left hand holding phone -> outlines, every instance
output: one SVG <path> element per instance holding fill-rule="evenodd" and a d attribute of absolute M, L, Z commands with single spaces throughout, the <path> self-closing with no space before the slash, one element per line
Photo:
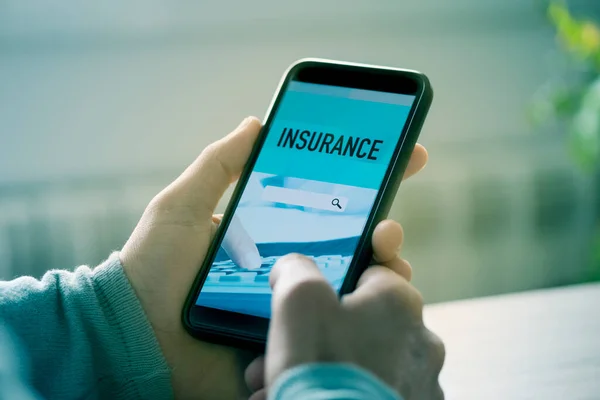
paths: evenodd
<path fill-rule="evenodd" d="M 181 311 L 190 287 L 206 254 L 220 219 L 212 214 L 228 186 L 237 179 L 248 159 L 262 126 L 257 118 L 247 118 L 230 134 L 207 147 L 193 163 L 173 182 L 162 191 L 150 202 L 137 226 L 120 253 L 121 262 L 154 330 L 164 355 L 172 370 L 172 384 L 176 398 L 237 399 L 245 388 L 240 362 L 240 351 L 228 347 L 205 343 L 191 337 L 185 330 L 181 322 Z M 410 276 L 410 266 L 398 257 L 397 251 L 402 239 L 400 225 L 391 221 L 383 221 L 373 236 L 373 246 L 376 260 L 385 261 L 385 265 L 404 276 Z M 427 159 L 427 152 L 418 144 L 413 153 L 404 178 L 411 176 L 423 168 Z"/>

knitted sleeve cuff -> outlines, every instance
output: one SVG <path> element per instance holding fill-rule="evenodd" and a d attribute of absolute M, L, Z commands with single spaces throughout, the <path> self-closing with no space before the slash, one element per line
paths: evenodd
<path fill-rule="evenodd" d="M 105 262 L 93 270 L 92 280 L 104 317 L 108 324 L 107 328 L 114 332 L 118 332 L 119 345 L 115 346 L 116 352 L 107 355 L 114 364 L 115 373 L 119 374 L 124 378 L 120 398 L 138 398 L 169 399 L 173 398 L 171 383 L 171 372 L 165 359 L 149 322 L 119 260 L 118 253 L 113 253 Z"/>
<path fill-rule="evenodd" d="M 400 396 L 378 378 L 367 371 L 349 364 L 323 364 L 308 364 L 296 367 L 282 373 L 278 378 L 275 383 L 269 390 L 269 400 L 358 400 L 402 400 Z"/>

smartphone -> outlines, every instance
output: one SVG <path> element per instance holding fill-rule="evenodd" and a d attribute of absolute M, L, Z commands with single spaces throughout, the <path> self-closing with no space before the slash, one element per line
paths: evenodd
<path fill-rule="evenodd" d="M 410 70 L 318 59 L 303 59 L 290 66 L 284 75 L 267 113 L 262 130 L 233 194 L 204 262 L 188 296 L 183 312 L 183 324 L 192 335 L 206 341 L 257 350 L 264 349 L 271 311 L 270 270 L 278 258 L 290 253 L 302 253 L 314 261 L 340 296 L 351 291 L 372 258 L 371 235 L 376 225 L 387 216 L 433 98 L 433 91 L 425 74 Z"/>

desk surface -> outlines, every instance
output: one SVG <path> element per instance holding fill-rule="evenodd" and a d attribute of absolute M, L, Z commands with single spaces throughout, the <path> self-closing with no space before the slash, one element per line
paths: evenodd
<path fill-rule="evenodd" d="M 519 399 L 554 400 L 600 400 L 600 284 L 590 284 L 432 305 L 426 308 L 425 321 L 428 327 L 442 338 L 446 344 L 447 358 L 440 379 L 448 400 L 515 400 Z"/>

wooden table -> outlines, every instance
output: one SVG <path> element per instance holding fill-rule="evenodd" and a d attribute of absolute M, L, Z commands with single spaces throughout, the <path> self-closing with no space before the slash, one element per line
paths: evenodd
<path fill-rule="evenodd" d="M 440 378 L 447 400 L 514 400 L 518 399 L 561 400 L 600 400 L 600 283 L 575 286 L 431 305 L 426 308 L 425 323 L 445 341 L 447 354 L 446 362 Z"/>

